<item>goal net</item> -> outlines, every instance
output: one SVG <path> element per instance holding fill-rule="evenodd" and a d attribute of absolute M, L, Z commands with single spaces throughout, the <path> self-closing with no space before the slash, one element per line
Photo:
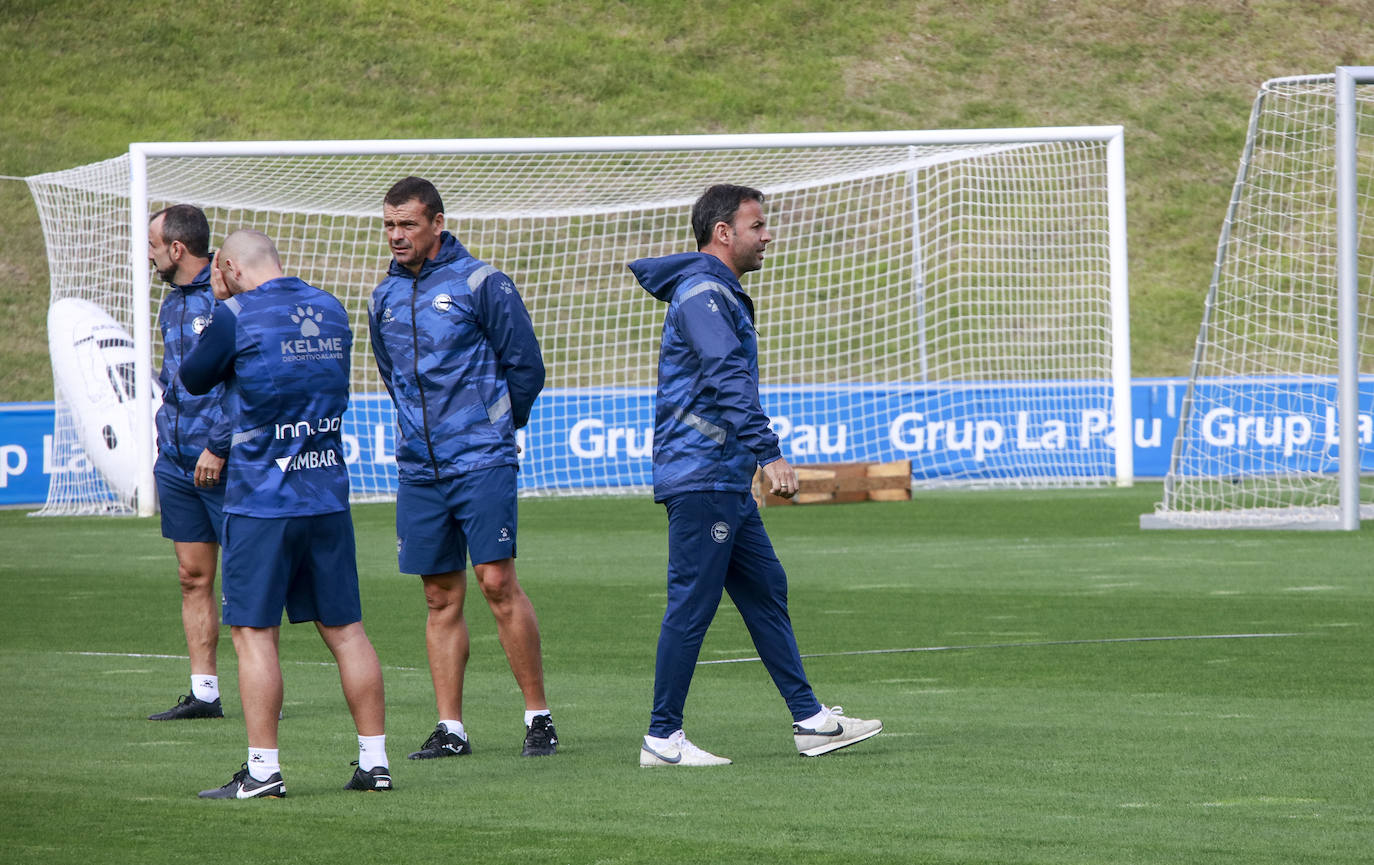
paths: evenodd
<path fill-rule="evenodd" d="M 526 495 L 644 492 L 651 483 L 653 397 L 663 306 L 638 287 L 625 265 L 634 259 L 695 249 L 688 218 L 693 201 L 713 182 L 741 183 L 763 189 L 774 243 L 762 270 L 743 279 L 757 303 L 764 402 L 788 458 L 796 463 L 911 460 L 915 482 L 1034 485 L 1128 483 L 1131 475 L 1129 436 L 1118 442 L 1116 426 L 1130 427 L 1126 299 L 1124 203 L 1119 126 L 980 131 L 626 138 L 135 145 L 121 158 L 32 178 L 52 270 L 52 298 L 91 298 L 129 328 L 154 377 L 162 350 L 153 326 L 164 289 L 145 261 L 147 214 L 174 203 L 196 203 L 209 215 L 213 244 L 240 226 L 260 229 L 276 240 L 288 272 L 337 295 L 351 312 L 354 334 L 352 402 L 343 427 L 354 500 L 390 498 L 396 487 L 394 413 L 367 347 L 367 300 L 390 260 L 380 221 L 381 197 L 398 178 L 414 174 L 433 181 L 444 198 L 448 228 L 477 256 L 511 274 L 531 312 L 549 375 L 522 439 L 520 490 Z M 65 396 L 59 391 L 51 489 L 44 513 L 129 512 L 135 502 L 113 493 L 84 460 Z"/>
<path fill-rule="evenodd" d="M 1344 318 L 1354 337 L 1347 388 L 1359 408 L 1358 443 L 1371 441 L 1370 384 L 1357 385 L 1355 361 L 1361 374 L 1371 372 L 1368 325 L 1374 254 L 1374 85 L 1355 86 L 1352 140 L 1338 143 L 1336 75 L 1273 78 L 1259 89 L 1221 238 L 1161 503 L 1140 521 L 1143 528 L 1342 528 L 1342 451 L 1352 478 L 1361 473 L 1359 446 L 1341 448 L 1340 329 Z M 1347 317 L 1340 313 L 1338 268 L 1340 254 L 1337 157 L 1343 146 L 1354 161 L 1353 197 L 1346 205 L 1357 227 L 1350 287 L 1359 294 Z M 1374 485 L 1362 481 L 1355 492 L 1361 502 L 1374 502 Z"/>

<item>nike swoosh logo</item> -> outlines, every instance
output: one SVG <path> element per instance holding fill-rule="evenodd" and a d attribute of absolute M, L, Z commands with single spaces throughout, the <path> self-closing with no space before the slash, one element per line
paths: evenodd
<path fill-rule="evenodd" d="M 236 794 L 236 798 L 241 799 L 253 798 L 264 788 L 260 787 L 250 790 L 241 785 Z M 263 786 L 269 786 L 278 788 L 275 792 L 281 792 L 281 784 L 269 784 Z"/>
<path fill-rule="evenodd" d="M 826 732 L 808 729 L 800 729 L 798 732 L 799 735 L 810 735 L 828 737 L 836 737 L 841 735 L 845 732 L 843 725 L 837 723 L 837 727 L 834 731 Z"/>
<path fill-rule="evenodd" d="M 641 747 L 646 751 L 665 762 L 672 764 L 680 763 L 682 759 L 682 755 L 680 751 L 675 757 L 670 758 L 656 751 L 646 744 Z"/>

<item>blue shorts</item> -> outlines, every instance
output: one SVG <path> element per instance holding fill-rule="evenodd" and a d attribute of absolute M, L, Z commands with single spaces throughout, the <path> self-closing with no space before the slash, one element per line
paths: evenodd
<path fill-rule="evenodd" d="M 353 524 L 348 510 L 317 516 L 257 518 L 236 514 L 226 514 L 222 585 L 223 594 L 222 623 L 242 627 L 267 628 L 280 626 L 283 609 L 292 623 L 315 621 L 330 627 L 362 621 Z"/>
<path fill-rule="evenodd" d="M 163 537 L 178 542 L 223 543 L 223 504 L 226 485 L 223 476 L 214 487 L 204 488 L 196 486 L 191 475 L 165 460 L 159 459 L 155 465 L 154 475 L 159 502 Z"/>
<path fill-rule="evenodd" d="M 396 510 L 399 568 L 402 573 L 432 575 L 463 570 L 469 554 L 474 565 L 515 558 L 517 525 L 516 466 L 498 466 L 430 484 L 399 483 Z"/>

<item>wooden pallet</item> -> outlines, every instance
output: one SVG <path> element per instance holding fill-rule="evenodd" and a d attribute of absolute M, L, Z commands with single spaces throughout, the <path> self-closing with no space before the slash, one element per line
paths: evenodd
<path fill-rule="evenodd" d="M 799 492 L 791 500 L 769 494 L 769 483 L 762 469 L 757 469 L 753 482 L 753 494 L 760 507 L 795 504 L 844 503 L 864 501 L 892 501 L 911 500 L 911 465 L 909 459 L 885 463 L 841 463 L 800 465 L 794 467 L 799 481 Z"/>

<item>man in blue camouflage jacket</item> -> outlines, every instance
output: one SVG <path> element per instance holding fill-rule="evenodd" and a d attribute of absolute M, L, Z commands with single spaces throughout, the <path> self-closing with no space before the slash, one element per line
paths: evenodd
<path fill-rule="evenodd" d="M 173 541 L 181 592 L 181 617 L 190 659 L 191 689 L 171 709 L 148 716 L 156 721 L 223 717 L 217 677 L 218 609 L 214 588 L 221 536 L 224 490 L 222 472 L 229 445 L 228 425 L 221 409 L 222 388 L 216 387 L 204 395 L 190 395 L 176 378 L 178 369 L 211 319 L 216 302 L 210 286 L 210 229 L 204 213 L 194 205 L 180 204 L 155 213 L 149 222 L 149 259 L 168 286 L 157 317 L 164 348 L 159 382 L 164 397 L 155 417 L 158 456 L 153 470 L 159 498 L 163 536 Z"/>
<path fill-rule="evenodd" d="M 334 296 L 283 273 L 275 244 L 259 231 L 241 230 L 228 236 L 212 264 L 212 278 L 223 283 L 229 295 L 180 369 L 180 379 L 192 394 L 204 394 L 222 382 L 227 386 L 232 435 L 224 511 L 223 621 L 229 625 L 239 663 L 239 687 L 248 737 L 248 760 L 225 786 L 200 792 L 203 799 L 280 798 L 286 794 L 278 757 L 278 723 L 284 692 L 277 644 L 283 611 L 292 623 L 312 621 L 338 664 L 341 683 L 358 735 L 358 767 L 344 789 L 378 791 L 393 789 L 385 751 L 383 679 L 377 656 L 362 625 L 355 546 L 341 428 L 348 405 L 352 335 L 347 312 Z"/>
<path fill-rule="evenodd" d="M 756 467 L 761 466 L 773 493 L 788 499 L 797 493 L 798 481 L 761 406 L 754 304 L 739 282 L 743 274 L 759 269 L 771 238 L 763 212 L 763 193 L 747 187 L 722 184 L 710 187 L 694 205 L 691 220 L 699 251 L 635 261 L 629 267 L 645 290 L 668 305 L 661 341 L 654 436 L 653 472 L 655 501 L 665 504 L 669 522 L 668 598 L 657 649 L 653 705 L 649 729 L 641 745 L 640 767 L 725 765 L 732 761 L 695 746 L 683 733 L 683 709 L 702 642 L 725 591 L 740 612 L 761 659 L 792 714 L 795 745 L 803 756 L 818 756 L 870 738 L 882 729 L 881 721 L 845 717 L 839 707 L 821 706 L 806 678 L 787 608 L 787 579 L 766 532 L 751 492 Z"/>
<path fill-rule="evenodd" d="M 496 621 L 499 638 L 525 703 L 524 756 L 554 755 L 558 743 L 545 695 L 539 629 L 533 605 L 516 578 L 516 474 L 518 467 L 517 429 L 525 425 L 546 373 L 529 315 L 510 277 L 472 256 L 445 227 L 444 206 L 437 190 L 428 180 L 410 176 L 396 183 L 383 198 L 383 219 L 393 262 L 370 300 L 370 340 L 381 377 L 396 406 L 399 431 L 396 453 L 399 481 L 396 512 L 399 570 L 422 577 L 427 606 L 426 645 L 438 712 L 436 729 L 410 759 L 426 759 L 471 754 L 470 738 L 462 722 L 463 677 L 470 650 L 463 610 L 466 586 L 465 565 L 467 558 Z"/>

